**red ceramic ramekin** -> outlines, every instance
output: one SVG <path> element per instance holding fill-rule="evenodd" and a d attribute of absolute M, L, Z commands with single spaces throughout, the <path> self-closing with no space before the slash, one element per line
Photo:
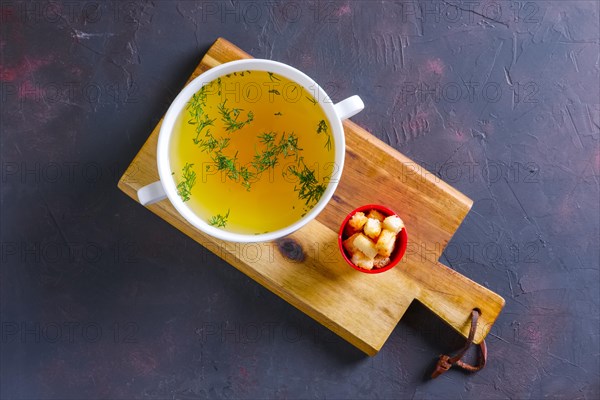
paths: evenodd
<path fill-rule="evenodd" d="M 381 205 L 369 204 L 358 208 L 349 213 L 341 225 L 338 237 L 339 248 L 346 262 L 355 269 L 364 273 L 375 274 L 384 272 L 391 269 L 399 263 L 406 251 L 408 238 L 407 239 L 406 226 L 397 234 L 395 247 L 390 257 L 391 261 L 388 265 L 382 268 L 376 268 L 369 270 L 357 266 L 351 261 L 351 257 L 343 246 L 344 235 L 344 231 L 349 220 L 358 212 L 367 212 L 373 209 L 378 211 L 387 217 L 393 215 L 399 215 L 388 208 Z"/>

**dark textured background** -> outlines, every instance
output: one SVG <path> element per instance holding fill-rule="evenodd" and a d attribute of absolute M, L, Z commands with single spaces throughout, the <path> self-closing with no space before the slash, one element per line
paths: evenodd
<path fill-rule="evenodd" d="M 161 1 L 149 2 L 1 2 L 1 260 L 1 395 L 2 399 L 393 398 L 535 398 L 591 399 L 599 397 L 599 176 L 600 172 L 599 9 L 596 1 L 463 1 L 435 2 L 365 1 L 276 2 Z M 488 338 L 490 360 L 487 369 L 472 375 L 453 370 L 434 381 L 427 380 L 438 354 L 460 348 L 462 340 L 420 304 L 413 304 L 378 355 L 370 359 L 119 192 L 116 182 L 209 46 L 220 35 L 257 57 L 275 59 L 299 68 L 322 84 L 336 101 L 359 93 L 367 108 L 353 119 L 475 200 L 474 207 L 445 252 L 442 262 L 506 297 L 506 306 Z"/>

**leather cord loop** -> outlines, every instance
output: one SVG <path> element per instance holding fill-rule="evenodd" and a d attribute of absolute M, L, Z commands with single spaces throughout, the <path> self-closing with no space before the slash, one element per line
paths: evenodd
<path fill-rule="evenodd" d="M 480 311 L 474 308 L 471 315 L 471 326 L 467 340 L 465 344 L 455 355 L 451 357 L 447 355 L 441 355 L 438 361 L 435 369 L 431 376 L 432 379 L 437 377 L 450 369 L 454 365 L 471 372 L 477 372 L 485 366 L 487 359 L 487 348 L 484 340 L 483 339 L 479 345 L 480 353 L 478 363 L 477 365 L 471 365 L 460 360 L 472 344 L 477 327 L 477 322 L 480 315 Z"/>

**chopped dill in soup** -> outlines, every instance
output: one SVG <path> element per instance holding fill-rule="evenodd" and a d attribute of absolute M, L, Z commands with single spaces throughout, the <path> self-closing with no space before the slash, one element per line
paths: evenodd
<path fill-rule="evenodd" d="M 267 71 L 241 71 L 220 77 L 204 85 L 191 99 L 178 117 L 170 146 L 170 163 L 179 196 L 193 212 L 213 226 L 233 232 L 248 234 L 262 234 L 283 228 L 297 221 L 315 206 L 325 191 L 334 168 L 334 143 L 329 121 L 315 98 L 302 86 L 286 78 Z"/>

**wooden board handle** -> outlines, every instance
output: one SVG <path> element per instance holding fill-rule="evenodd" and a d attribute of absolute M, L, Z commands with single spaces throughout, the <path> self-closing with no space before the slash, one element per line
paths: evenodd
<path fill-rule="evenodd" d="M 417 299 L 464 336 L 467 337 L 469 332 L 471 311 L 477 307 L 481 312 L 474 342 L 479 344 L 489 332 L 504 305 L 505 301 L 502 297 L 442 264 L 438 262 L 428 262 L 423 267 L 413 270 L 411 274 L 419 281 L 421 289 L 417 296 Z"/>

